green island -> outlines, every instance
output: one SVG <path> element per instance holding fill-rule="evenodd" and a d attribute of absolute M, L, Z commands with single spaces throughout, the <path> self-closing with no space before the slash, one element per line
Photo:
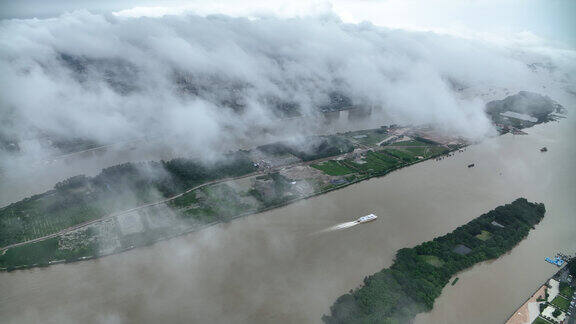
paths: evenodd
<path fill-rule="evenodd" d="M 411 322 L 416 314 L 431 310 L 435 300 L 454 275 L 480 262 L 497 258 L 510 250 L 528 235 L 529 231 L 544 218 L 545 208 L 542 203 L 531 203 L 522 197 L 513 202 L 496 208 L 459 227 L 450 233 L 412 248 L 404 248 L 398 251 L 393 265 L 365 278 L 363 285 L 338 298 L 330 309 L 330 315 L 324 315 L 322 319 L 326 323 L 402 323 Z M 485 231 L 490 232 L 490 238 L 482 239 L 478 237 Z"/>
<path fill-rule="evenodd" d="M 443 138 L 437 142 L 430 140 L 423 142 L 421 136 L 436 137 L 431 130 L 424 128 L 391 126 L 324 136 L 307 137 L 305 148 L 284 141 L 227 154 L 216 163 L 210 164 L 187 158 L 179 158 L 167 161 L 127 163 L 110 167 L 93 177 L 78 175 L 58 183 L 50 191 L 24 199 L 0 209 L 0 270 L 11 270 L 45 266 L 56 263 L 76 261 L 115 253 L 169 238 L 239 217 L 278 207 L 297 200 L 314 196 L 374 177 L 384 175 L 394 170 L 431 158 L 444 156 L 469 144 L 459 139 Z M 370 137 L 370 147 L 366 141 Z"/>
<path fill-rule="evenodd" d="M 451 137 L 427 125 L 415 126 L 386 125 L 378 128 L 345 132 L 332 135 L 320 135 L 308 136 L 297 142 L 283 141 L 225 154 L 213 163 L 185 157 L 164 161 L 133 162 L 109 167 L 92 177 L 78 175 L 57 183 L 53 189 L 0 208 L 0 271 L 8 271 L 100 257 L 147 245 L 240 217 L 283 206 L 289 203 L 318 195 L 375 177 L 383 176 L 395 170 L 431 159 L 438 161 L 464 151 L 469 142 L 459 137 Z M 515 111 L 529 113 L 517 109 L 507 101 L 493 107 L 490 113 L 497 129 L 503 134 L 555 119 L 553 113 L 563 113 L 564 109 L 547 99 L 547 104 L 540 108 L 537 121 L 517 123 L 510 118 L 501 119 L 500 111 Z M 495 239 L 487 228 L 475 234 L 477 240 L 489 243 Z M 422 257 L 431 265 L 442 267 L 444 261 L 431 255 Z"/>

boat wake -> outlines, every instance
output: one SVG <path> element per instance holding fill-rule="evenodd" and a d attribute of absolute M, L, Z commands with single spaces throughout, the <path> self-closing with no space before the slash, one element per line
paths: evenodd
<path fill-rule="evenodd" d="M 322 230 L 318 231 L 312 234 L 319 234 L 323 233 L 336 231 L 345 229 L 350 228 L 359 224 L 361 224 L 359 222 L 355 221 L 349 221 L 351 222 L 346 222 L 335 225 Z"/>
<path fill-rule="evenodd" d="M 373 214 L 368 214 L 370 215 L 363 216 L 354 221 L 346 222 L 335 225 L 314 233 L 312 234 L 317 234 L 336 231 L 345 229 L 353 227 L 359 224 L 370 222 L 375 220 L 379 217 Z"/>

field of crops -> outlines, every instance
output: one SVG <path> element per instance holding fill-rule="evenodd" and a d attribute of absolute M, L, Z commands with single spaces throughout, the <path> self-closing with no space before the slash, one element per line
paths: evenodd
<path fill-rule="evenodd" d="M 65 228 L 87 221 L 101 217 L 106 214 L 109 210 L 99 207 L 96 203 L 92 202 L 72 205 L 66 208 L 56 208 L 52 205 L 51 197 L 43 197 L 36 200 L 32 200 L 20 205 L 16 208 L 6 207 L 0 210 L 0 246 L 3 246 L 40 237 L 57 232 Z"/>
<path fill-rule="evenodd" d="M 399 159 L 403 162 L 408 163 L 413 162 L 417 160 L 416 155 L 411 152 L 399 149 L 386 149 L 383 151 L 390 155 Z"/>
<path fill-rule="evenodd" d="M 332 176 L 344 175 L 349 174 L 355 172 L 355 171 L 342 164 L 338 161 L 333 160 L 329 160 L 329 161 L 311 165 L 313 167 L 324 172 L 325 173 Z"/>
<path fill-rule="evenodd" d="M 360 163 L 350 162 L 355 168 L 360 170 L 364 172 L 376 172 L 376 173 L 385 171 L 394 167 L 400 162 L 393 157 L 381 152 L 376 152 L 368 151 L 364 159 L 365 163 Z"/>
<path fill-rule="evenodd" d="M 379 129 L 372 130 L 364 130 L 347 133 L 344 135 L 354 142 L 364 145 L 369 146 L 373 146 L 377 144 L 389 136 L 386 132 Z"/>
<path fill-rule="evenodd" d="M 15 243 L 33 239 L 58 232 L 66 228 L 88 221 L 100 218 L 108 214 L 133 207 L 143 202 L 132 196 L 105 195 L 93 196 L 85 195 L 81 197 L 76 196 L 70 197 L 59 195 L 55 192 L 49 192 L 48 194 L 40 195 L 0 209 L 0 246 L 5 246 Z"/>

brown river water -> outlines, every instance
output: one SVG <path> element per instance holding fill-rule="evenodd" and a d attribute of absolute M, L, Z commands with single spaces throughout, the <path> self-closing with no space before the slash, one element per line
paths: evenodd
<path fill-rule="evenodd" d="M 522 196 L 546 204 L 547 215 L 530 235 L 509 253 L 494 261 L 482 263 L 457 275 L 460 279 L 455 286 L 447 286 L 435 303 L 433 311 L 417 316 L 416 323 L 502 323 L 557 269 L 543 260 L 557 252 L 576 252 L 576 148 L 573 144 L 576 134 L 575 121 L 572 115 L 569 120 L 533 127 L 526 136 L 507 135 L 487 140 L 441 161 L 427 161 L 380 178 L 370 180 L 333 192 L 260 214 L 250 216 L 150 246 L 95 260 L 0 274 L 0 322 L 19 323 L 318 323 L 337 297 L 360 284 L 365 276 L 391 265 L 396 250 L 415 245 L 446 233 L 487 211 Z M 375 222 L 331 231 L 322 230 L 370 213 L 380 216 Z M 540 153 L 541 146 L 548 146 L 548 153 Z M 475 168 L 467 168 L 468 163 L 476 163 Z"/>

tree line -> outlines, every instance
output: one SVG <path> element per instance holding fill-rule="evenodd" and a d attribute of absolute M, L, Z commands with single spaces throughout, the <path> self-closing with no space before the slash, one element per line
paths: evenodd
<path fill-rule="evenodd" d="M 154 201 L 172 196 L 194 186 L 217 179 L 241 176 L 257 170 L 246 151 L 236 151 L 211 164 L 192 159 L 180 158 L 164 161 L 126 163 L 106 168 L 94 177 L 80 175 L 69 178 L 56 184 L 53 190 L 27 198 L 0 209 L 0 247 L 45 235 L 122 209 L 131 208 L 143 203 Z"/>
<path fill-rule="evenodd" d="M 411 248 L 405 248 L 398 251 L 392 266 L 364 279 L 363 285 L 338 298 L 330 309 L 330 314 L 322 316 L 323 321 L 330 324 L 341 323 L 395 323 L 410 322 L 417 313 L 431 310 L 435 300 L 453 275 L 479 262 L 496 258 L 510 250 L 528 235 L 529 231 L 544 218 L 545 208 L 543 204 L 531 203 L 522 197 L 509 204 L 500 206 L 445 235 Z M 472 250 L 466 254 L 455 253 L 454 248 L 458 245 L 464 245 Z M 483 231 L 491 232 L 489 238 L 481 240 L 478 236 Z M 437 262 L 428 262 L 433 257 Z"/>

